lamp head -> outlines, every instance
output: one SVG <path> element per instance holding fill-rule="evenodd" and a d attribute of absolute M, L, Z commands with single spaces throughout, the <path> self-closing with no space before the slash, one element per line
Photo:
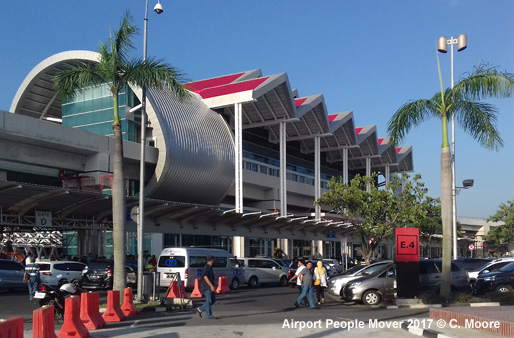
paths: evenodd
<path fill-rule="evenodd" d="M 465 34 L 460 34 L 457 39 L 458 49 L 459 52 L 467 48 L 467 35 Z"/>
<path fill-rule="evenodd" d="M 447 53 L 447 38 L 446 36 L 442 36 L 438 38 L 437 48 L 439 52 L 443 53 Z"/>
<path fill-rule="evenodd" d="M 154 10 L 157 14 L 159 14 L 163 13 L 163 8 L 161 4 L 160 5 L 160 0 L 159 0 L 157 4 L 155 5 Z"/>
<path fill-rule="evenodd" d="M 467 189 L 473 187 L 474 183 L 474 179 L 467 179 L 462 182 L 464 190 L 465 189 Z"/>

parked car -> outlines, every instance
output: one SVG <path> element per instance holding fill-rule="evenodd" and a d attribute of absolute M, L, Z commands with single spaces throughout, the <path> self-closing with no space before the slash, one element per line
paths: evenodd
<path fill-rule="evenodd" d="M 272 259 L 266 258 L 240 258 L 244 261 L 245 269 L 245 274 L 247 281 L 248 287 L 254 287 L 258 284 L 271 284 L 276 283 L 282 286 L 286 286 L 288 283 L 287 274 L 288 268 L 284 268 L 285 270 L 276 262 Z"/>
<path fill-rule="evenodd" d="M 455 260 L 458 261 L 465 271 L 472 271 L 477 269 L 485 264 L 491 262 L 491 258 L 476 258 L 464 257 L 460 257 Z"/>
<path fill-rule="evenodd" d="M 82 289 L 111 289 L 113 286 L 113 278 L 114 274 L 113 269 L 113 262 L 109 261 L 94 261 L 88 263 L 83 270 L 79 283 Z M 126 281 L 127 285 L 137 284 L 137 273 L 132 267 L 127 266 L 125 267 L 126 273 Z"/>
<path fill-rule="evenodd" d="M 53 286 L 57 286 L 60 279 L 65 278 L 69 281 L 75 279 L 79 280 L 82 276 L 82 272 L 86 266 L 86 264 L 78 262 L 72 261 L 43 261 L 35 263 L 40 266 L 40 279 L 41 283 L 47 284 Z M 57 277 L 60 274 L 61 278 Z"/>
<path fill-rule="evenodd" d="M 419 261 L 420 288 L 420 292 L 439 292 L 442 273 L 442 260 L 436 259 L 428 259 Z M 464 268 L 462 260 L 452 260 L 451 265 L 451 291 L 465 291 L 470 289 L 469 281 L 466 270 Z"/>
<path fill-rule="evenodd" d="M 383 261 L 366 266 L 367 265 L 361 265 L 355 266 L 347 270 L 340 275 L 330 278 L 328 281 L 327 289 L 328 293 L 336 296 L 340 296 L 344 297 L 343 291 L 343 287 L 349 282 L 355 279 L 371 275 L 377 271 L 381 270 L 383 268 L 387 265 L 392 263 L 392 261 Z"/>
<path fill-rule="evenodd" d="M 333 269 L 338 273 L 339 273 L 343 272 L 343 268 L 337 259 L 322 259 L 323 262 L 326 263 Z"/>
<path fill-rule="evenodd" d="M 483 265 L 479 268 L 472 271 L 468 271 L 468 277 L 471 283 L 473 284 L 476 280 L 480 274 L 488 273 L 491 272 L 496 271 L 500 269 L 506 265 L 512 262 L 514 262 L 514 257 L 506 257 L 502 258 L 496 259 L 487 263 Z"/>
<path fill-rule="evenodd" d="M 472 292 L 476 294 L 483 294 L 489 292 L 497 292 L 501 293 L 506 292 L 510 292 L 514 290 L 514 261 L 502 267 L 497 271 L 481 274 L 478 277 L 473 287 Z"/>
<path fill-rule="evenodd" d="M 273 260 L 283 267 L 289 268 L 289 265 L 292 263 L 288 260 L 284 259 L 279 259 L 273 258 Z"/>
<path fill-rule="evenodd" d="M 367 276 L 358 278 L 351 281 L 346 284 L 341 292 L 345 300 L 350 301 L 360 301 L 367 305 L 376 305 L 384 298 L 395 296 L 396 288 L 396 280 L 395 267 L 393 263 L 389 263 L 382 266 L 371 274 Z"/>
<path fill-rule="evenodd" d="M 27 288 L 26 284 L 23 282 L 24 272 L 24 266 L 17 262 L 7 259 L 0 259 L 0 288 L 10 290 L 17 288 Z"/>
<path fill-rule="evenodd" d="M 160 283 L 161 287 L 168 287 L 173 278 L 178 273 L 186 289 L 193 289 L 195 284 L 195 279 L 200 278 L 203 272 L 203 268 L 206 264 L 206 257 L 210 255 L 214 257 L 213 272 L 217 283 L 219 277 L 228 277 L 228 284 L 231 289 L 237 289 L 240 285 L 245 283 L 245 271 L 241 265 L 242 260 L 238 261 L 232 254 L 224 250 L 218 249 L 196 248 L 164 248 L 158 260 L 157 269 L 160 274 Z"/>

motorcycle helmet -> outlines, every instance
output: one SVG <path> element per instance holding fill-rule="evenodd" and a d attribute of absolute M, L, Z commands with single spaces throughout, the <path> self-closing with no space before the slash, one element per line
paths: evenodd
<path fill-rule="evenodd" d="M 62 291 L 66 292 L 70 294 L 75 294 L 76 292 L 76 287 L 75 285 L 71 283 L 67 283 L 67 284 L 62 285 L 59 290 Z"/>

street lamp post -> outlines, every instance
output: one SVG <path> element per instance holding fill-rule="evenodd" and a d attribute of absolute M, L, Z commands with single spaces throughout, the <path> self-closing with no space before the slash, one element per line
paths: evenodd
<path fill-rule="evenodd" d="M 137 241 L 138 268 L 137 275 L 137 297 L 138 301 L 142 301 L 142 295 L 143 273 L 144 269 L 143 260 L 144 260 L 143 253 L 143 239 L 144 217 L 144 198 L 145 176 L 145 157 L 146 135 L 146 88 L 144 85 L 142 89 L 141 112 L 141 129 L 140 134 L 141 134 L 140 157 L 140 179 L 139 202 L 137 233 L 138 240 Z M 146 0 L 144 23 L 144 36 L 143 57 L 143 61 L 146 61 L 147 57 L 147 36 L 148 14 L 148 0 Z M 154 10 L 157 14 L 161 14 L 163 10 L 160 0 L 157 1 L 159 2 L 155 5 Z"/>
<path fill-rule="evenodd" d="M 456 194 L 455 171 L 455 118 L 453 113 L 451 117 L 452 133 L 451 161 L 452 177 L 452 216 L 453 250 L 453 258 L 457 259 L 458 255 L 457 240 L 457 226 L 456 203 Z M 467 47 L 467 34 L 460 34 L 455 40 L 453 36 L 449 39 L 445 36 L 438 37 L 438 52 L 447 53 L 447 45 L 451 45 L 451 88 L 454 89 L 454 78 L 453 45 L 457 43 L 459 52 L 463 50 Z"/>

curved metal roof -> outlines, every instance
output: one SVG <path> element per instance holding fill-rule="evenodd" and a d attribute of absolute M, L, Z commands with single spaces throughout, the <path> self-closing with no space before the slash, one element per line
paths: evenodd
<path fill-rule="evenodd" d="M 211 110 L 194 95 L 189 101 L 180 101 L 165 91 L 149 90 L 147 110 L 148 120 L 153 129 L 159 153 L 155 171 L 145 190 L 146 197 L 173 199 L 188 202 L 215 204 L 225 196 L 233 181 L 234 155 L 232 134 L 222 117 Z M 53 76 L 65 68 L 80 62 L 97 63 L 100 58 L 100 53 L 85 51 L 68 51 L 51 56 L 40 63 L 29 73 L 18 90 L 11 106 L 11 112 L 41 119 L 50 117 L 62 118 L 61 102 L 53 87 Z M 260 72 L 251 71 L 230 77 L 241 79 L 252 77 Z M 142 96 L 141 88 L 130 86 L 134 93 L 140 100 Z"/>

